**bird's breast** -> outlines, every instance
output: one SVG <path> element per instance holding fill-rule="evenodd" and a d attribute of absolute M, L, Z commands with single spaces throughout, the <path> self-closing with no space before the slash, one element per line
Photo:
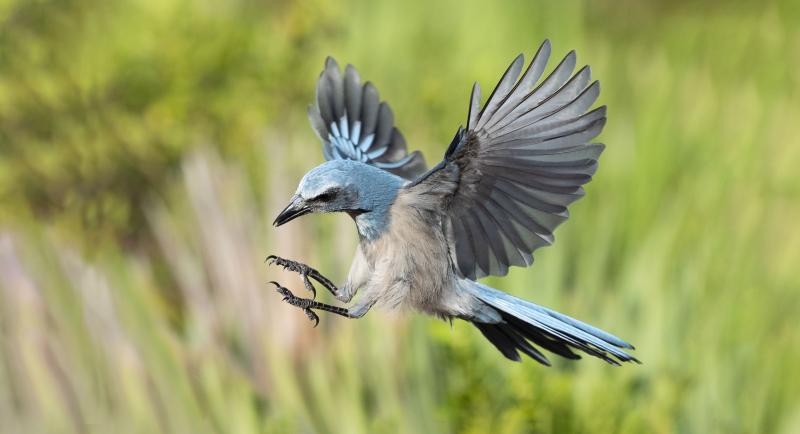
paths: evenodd
<path fill-rule="evenodd" d="M 382 236 L 367 247 L 367 255 L 374 267 L 373 284 L 384 292 L 382 299 L 386 304 L 409 307 L 428 312 L 438 314 L 439 305 L 447 292 L 451 290 L 453 275 L 448 253 L 446 240 L 442 231 L 441 224 L 436 215 L 418 210 L 398 199 L 391 207 L 388 228 Z"/>

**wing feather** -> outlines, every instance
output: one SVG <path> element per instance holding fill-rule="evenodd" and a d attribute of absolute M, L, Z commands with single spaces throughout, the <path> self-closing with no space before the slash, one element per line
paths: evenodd
<path fill-rule="evenodd" d="M 328 57 L 317 84 L 316 93 L 316 104 L 309 107 L 308 114 L 310 122 L 315 132 L 323 143 L 323 155 L 327 160 L 338 159 L 348 159 L 367 163 L 391 172 L 407 179 L 413 179 L 426 171 L 426 166 L 422 154 L 417 151 L 409 154 L 403 134 L 394 126 L 394 116 L 388 104 L 380 101 L 377 89 L 369 81 L 362 86 L 360 77 L 353 65 L 347 65 L 342 75 L 338 64 L 333 58 Z"/>
<path fill-rule="evenodd" d="M 541 77 L 543 73 L 550 55 L 551 49 L 549 40 L 545 40 L 538 50 L 522 78 L 517 84 L 508 99 L 503 105 L 502 109 L 497 110 L 487 122 L 489 126 L 493 125 L 498 121 L 504 118 L 522 102 L 528 94 L 528 89 L 532 88 Z M 479 104 L 479 100 L 475 103 Z"/>
<path fill-rule="evenodd" d="M 480 110 L 480 87 L 476 82 L 471 93 L 466 130 L 459 130 L 445 155 L 444 161 L 406 187 L 427 195 L 434 194 L 442 196 L 440 213 L 450 248 L 451 261 L 462 276 L 473 279 L 489 275 L 506 275 L 510 266 L 526 266 L 532 263 L 535 249 L 554 243 L 554 230 L 569 217 L 568 206 L 584 195 L 583 185 L 590 181 L 597 169 L 597 161 L 604 148 L 603 144 L 589 143 L 602 131 L 606 118 L 606 107 L 589 110 L 599 95 L 599 82 L 591 82 L 591 70 L 587 65 L 573 74 L 576 64 L 576 55 L 572 50 L 538 86 L 551 51 L 549 41 L 545 41 L 520 77 L 524 63 L 522 55 L 514 59 L 489 97 L 484 108 Z"/>
<path fill-rule="evenodd" d="M 512 91 L 524 64 L 524 56 L 520 53 L 509 66 L 501 79 L 490 96 L 484 109 L 482 110 L 476 125 L 476 129 L 481 129 L 496 111 L 498 107 L 504 103 Z"/>

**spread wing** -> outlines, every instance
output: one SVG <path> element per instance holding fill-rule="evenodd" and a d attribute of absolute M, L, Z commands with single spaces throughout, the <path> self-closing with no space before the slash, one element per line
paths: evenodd
<path fill-rule="evenodd" d="M 388 171 L 407 179 L 414 179 L 426 170 L 424 158 L 418 150 L 408 155 L 405 140 L 399 130 L 395 127 L 393 114 L 388 104 L 380 101 L 377 89 L 369 81 L 362 86 L 360 76 L 352 65 L 347 65 L 342 76 L 338 65 L 333 58 L 328 57 L 317 84 L 316 104 L 309 106 L 308 113 L 311 124 L 323 144 L 323 152 L 326 160 L 341 159 L 348 159 L 367 163 Z"/>
<path fill-rule="evenodd" d="M 523 74 L 524 59 L 521 54 L 513 61 L 481 110 L 480 105 L 480 89 L 476 82 L 472 92 L 467 129 L 459 129 L 442 162 L 408 186 L 419 195 L 438 195 L 441 200 L 443 226 L 447 237 L 452 261 L 463 276 L 472 279 L 490 275 L 506 275 L 510 266 L 529 266 L 533 261 L 532 251 L 554 242 L 553 230 L 568 218 L 567 206 L 584 195 L 582 185 L 588 182 L 597 169 L 597 160 L 605 145 L 589 142 L 601 132 L 606 120 L 605 106 L 587 112 L 599 95 L 599 82 L 590 83 L 590 70 L 585 66 L 573 75 L 576 61 L 574 52 L 570 52 L 538 86 L 551 50 L 549 41 L 545 41 Z"/>

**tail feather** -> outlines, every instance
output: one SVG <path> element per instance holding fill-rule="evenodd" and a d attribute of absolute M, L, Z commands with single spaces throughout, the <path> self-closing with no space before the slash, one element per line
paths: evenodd
<path fill-rule="evenodd" d="M 577 349 L 615 365 L 620 365 L 620 361 L 641 363 L 637 359 L 619 348 L 633 349 L 633 346 L 619 338 L 604 331 L 565 315 L 518 298 L 484 285 L 474 282 L 466 288 L 476 297 L 499 312 L 504 321 L 496 324 L 475 323 L 476 327 L 509 359 L 518 361 L 520 359 L 517 351 L 521 351 L 543 364 L 549 365 L 547 359 L 537 350 L 530 345 L 529 341 L 565 358 L 574 359 L 581 358 L 569 348 Z"/>
<path fill-rule="evenodd" d="M 501 315 L 505 321 L 509 323 L 515 328 L 526 338 L 537 345 L 564 358 L 576 360 L 581 358 L 581 356 L 571 351 L 568 345 L 562 341 L 556 340 L 543 333 L 533 326 L 515 317 L 508 314 Z"/>
<path fill-rule="evenodd" d="M 550 361 L 538 350 L 534 347 L 512 327 L 507 324 L 499 323 L 501 324 L 473 323 L 481 332 L 503 355 L 511 360 L 520 361 L 519 350 L 540 363 L 550 367 Z"/>

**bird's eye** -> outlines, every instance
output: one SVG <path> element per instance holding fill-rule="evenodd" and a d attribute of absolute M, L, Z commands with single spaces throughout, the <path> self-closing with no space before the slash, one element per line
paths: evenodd
<path fill-rule="evenodd" d="M 315 201 L 324 202 L 329 202 L 333 200 L 336 196 L 338 194 L 338 190 L 334 189 L 330 189 L 322 193 L 314 198 Z"/>

